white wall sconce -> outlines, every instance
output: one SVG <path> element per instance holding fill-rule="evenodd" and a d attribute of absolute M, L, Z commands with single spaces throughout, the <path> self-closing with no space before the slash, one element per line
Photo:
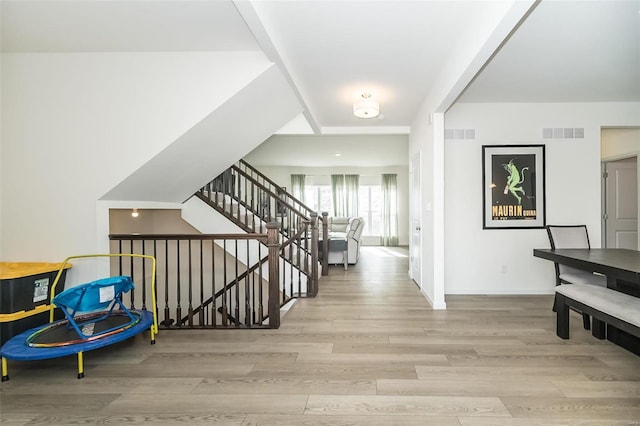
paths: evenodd
<path fill-rule="evenodd" d="M 138 209 L 136 208 L 135 207 L 132 211 L 131 215 L 133 218 L 137 218 L 139 215 Z"/>

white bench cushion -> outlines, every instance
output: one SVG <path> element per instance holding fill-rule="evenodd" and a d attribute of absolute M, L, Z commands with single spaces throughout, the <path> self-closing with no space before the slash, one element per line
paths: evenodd
<path fill-rule="evenodd" d="M 640 298 L 629 295 L 609 288 L 591 285 L 569 284 L 564 284 L 556 287 L 556 292 L 589 306 L 599 311 L 613 316 L 633 325 L 640 327 Z"/>

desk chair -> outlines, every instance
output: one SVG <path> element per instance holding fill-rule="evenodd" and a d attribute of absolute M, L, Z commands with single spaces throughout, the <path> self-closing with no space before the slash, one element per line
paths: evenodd
<path fill-rule="evenodd" d="M 547 225 L 546 227 L 551 247 L 551 249 L 576 248 L 590 248 L 590 244 L 586 225 Z M 593 273 L 557 263 L 554 263 L 556 274 L 556 285 L 565 284 L 598 285 L 606 288 L 606 277 L 601 275 L 597 275 Z M 583 324 L 585 329 L 590 330 L 590 315 L 574 310 L 583 315 Z"/>

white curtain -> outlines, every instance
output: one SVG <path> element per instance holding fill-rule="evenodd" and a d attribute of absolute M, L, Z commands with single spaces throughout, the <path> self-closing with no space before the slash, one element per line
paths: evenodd
<path fill-rule="evenodd" d="M 383 200 L 382 207 L 383 212 L 382 219 L 382 246 L 398 246 L 398 223 L 397 200 L 397 174 L 382 174 L 382 196 Z"/>
<path fill-rule="evenodd" d="M 347 213 L 346 210 L 346 205 L 345 188 L 344 181 L 345 183 L 344 175 L 333 175 L 332 173 L 331 177 L 332 195 L 333 199 L 334 217 L 345 217 Z"/>
<path fill-rule="evenodd" d="M 345 216 L 350 217 L 358 217 L 358 209 L 359 175 L 345 175 L 345 202 L 346 212 Z"/>
<path fill-rule="evenodd" d="M 307 202 L 304 200 L 305 186 L 305 174 L 291 174 L 291 192 L 294 197 L 303 202 Z"/>

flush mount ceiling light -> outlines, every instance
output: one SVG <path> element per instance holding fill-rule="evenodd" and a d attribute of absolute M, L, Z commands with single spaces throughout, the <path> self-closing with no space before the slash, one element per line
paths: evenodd
<path fill-rule="evenodd" d="M 360 99 L 354 103 L 353 108 L 353 113 L 355 117 L 362 118 L 376 118 L 379 114 L 379 103 L 373 99 L 371 93 L 363 93 Z"/>

